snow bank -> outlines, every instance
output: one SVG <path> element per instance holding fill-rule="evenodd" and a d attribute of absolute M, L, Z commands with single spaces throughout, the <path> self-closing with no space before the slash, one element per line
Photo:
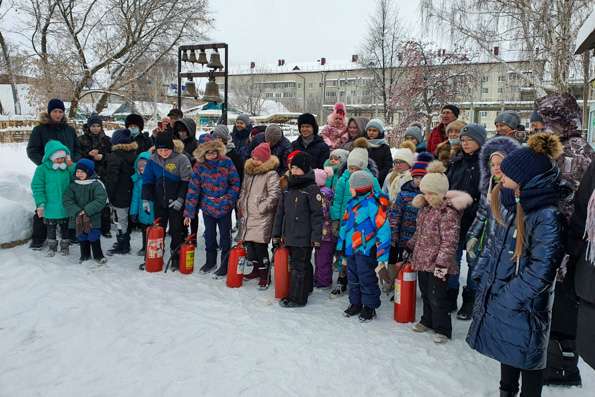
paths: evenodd
<path fill-rule="evenodd" d="M 10 144 L 0 144 L 0 220 L 1 224 L 0 231 L 0 244 L 8 243 L 29 238 L 31 234 L 31 217 L 35 207 L 30 188 L 31 179 L 36 167 L 26 156 L 26 143 Z"/>

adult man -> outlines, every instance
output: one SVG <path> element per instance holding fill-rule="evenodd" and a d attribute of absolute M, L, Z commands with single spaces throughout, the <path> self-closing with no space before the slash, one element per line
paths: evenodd
<path fill-rule="evenodd" d="M 329 148 L 324 141 L 318 134 L 318 125 L 314 116 L 309 113 L 303 113 L 298 118 L 298 127 L 300 135 L 292 144 L 292 151 L 298 150 L 310 154 L 311 166 L 314 169 L 318 168 L 322 169 L 325 161 L 329 158 L 330 152 Z"/>
<path fill-rule="evenodd" d="M 433 154 L 435 154 L 438 145 L 448 139 L 446 132 L 446 126 L 453 121 L 459 118 L 460 111 L 458 107 L 451 104 L 447 104 L 442 107 L 441 112 L 441 122 L 432 130 L 428 139 L 427 147 L 427 151 Z"/>

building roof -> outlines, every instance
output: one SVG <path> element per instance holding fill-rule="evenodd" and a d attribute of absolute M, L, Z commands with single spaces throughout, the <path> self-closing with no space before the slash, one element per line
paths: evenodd
<path fill-rule="evenodd" d="M 575 54 L 579 54 L 589 50 L 595 48 L 595 11 L 593 11 L 588 18 L 584 23 L 577 34 Z"/>

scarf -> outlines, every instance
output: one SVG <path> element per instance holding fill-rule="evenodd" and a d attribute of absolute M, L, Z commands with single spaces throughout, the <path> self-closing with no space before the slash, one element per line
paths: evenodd
<path fill-rule="evenodd" d="M 592 194 L 588 203 L 587 212 L 587 218 L 585 224 L 584 238 L 587 240 L 586 260 L 595 266 L 595 190 Z"/>
<path fill-rule="evenodd" d="M 375 139 L 369 139 L 368 142 L 368 146 L 372 148 L 377 148 L 381 146 L 386 144 L 386 140 L 383 138 L 379 138 Z"/>
<path fill-rule="evenodd" d="M 306 148 L 312 143 L 314 139 L 314 135 L 312 135 L 306 138 L 302 136 L 301 138 L 304 146 Z"/>
<path fill-rule="evenodd" d="M 521 190 L 520 197 L 520 203 L 525 213 L 529 213 L 534 210 L 548 206 L 557 206 L 560 199 L 560 193 L 557 186 L 551 186 L 533 189 L 527 189 Z M 512 189 L 502 188 L 500 193 L 501 203 L 508 209 L 514 211 L 516 203 L 516 199 L 514 191 Z"/>

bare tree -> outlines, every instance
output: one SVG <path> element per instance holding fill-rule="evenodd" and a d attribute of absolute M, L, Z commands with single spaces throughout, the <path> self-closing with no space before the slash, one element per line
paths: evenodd
<path fill-rule="evenodd" d="M 369 23 L 369 30 L 359 58 L 362 65 L 368 69 L 373 78 L 370 82 L 370 89 L 374 98 L 382 99 L 383 114 L 386 124 L 392 123 L 394 110 L 391 95 L 403 71 L 399 68 L 402 59 L 401 46 L 403 35 L 400 29 L 401 24 L 393 0 L 377 0 L 376 9 Z"/>
<path fill-rule="evenodd" d="M 551 90 L 563 93 L 569 91 L 569 73 L 573 64 L 577 59 L 573 54 L 574 44 L 578 30 L 593 8 L 593 0 L 557 0 L 553 1 L 539 0 L 422 0 L 421 8 L 424 21 L 430 27 L 433 21 L 450 28 L 452 38 L 463 45 L 467 44 L 478 48 L 495 60 L 506 65 L 508 69 L 514 72 L 529 85 L 535 87 L 538 95 L 542 95 Z M 529 62 L 530 72 L 517 70 L 503 55 L 503 51 L 494 51 L 494 47 L 513 53 L 517 59 Z M 544 84 L 549 80 L 551 85 Z"/>
<path fill-rule="evenodd" d="M 19 97 L 16 79 L 15 72 L 9 46 L 2 31 L 0 31 L 0 49 L 2 52 L 2 65 L 6 72 L 11 88 L 14 105 L 15 114 L 21 114 L 20 99 Z M 0 0 L 0 21 L 4 20 L 6 14 L 12 5 L 12 2 L 5 2 Z"/>
<path fill-rule="evenodd" d="M 236 107 L 242 111 L 254 116 L 259 114 L 262 112 L 265 100 L 265 95 L 264 80 L 262 75 L 256 72 L 254 72 L 244 78 L 239 79 L 235 79 L 233 85 L 230 86 L 230 90 L 232 95 L 232 106 Z"/>

